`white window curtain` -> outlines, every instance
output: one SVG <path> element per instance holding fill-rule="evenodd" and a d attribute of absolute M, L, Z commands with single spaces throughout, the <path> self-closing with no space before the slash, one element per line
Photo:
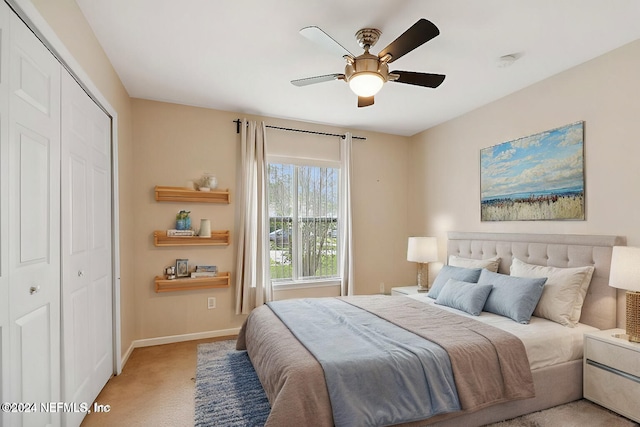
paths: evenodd
<path fill-rule="evenodd" d="M 241 151 L 240 186 L 237 199 L 240 206 L 239 233 L 237 252 L 236 279 L 236 314 L 248 314 L 254 308 L 272 299 L 272 289 L 269 278 L 268 242 L 266 229 L 268 216 L 266 187 L 267 183 L 266 143 L 266 125 L 262 121 L 258 127 L 257 122 L 243 119 L 241 127 Z"/>
<path fill-rule="evenodd" d="M 353 251 L 352 238 L 352 214 L 351 191 L 352 157 L 352 135 L 348 131 L 341 143 L 341 165 L 340 218 L 342 219 L 341 226 L 339 230 L 340 247 L 341 247 L 339 266 L 341 277 L 341 296 L 354 295 Z"/>

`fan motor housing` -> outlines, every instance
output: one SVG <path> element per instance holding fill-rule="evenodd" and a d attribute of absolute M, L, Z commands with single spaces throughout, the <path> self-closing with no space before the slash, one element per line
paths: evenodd
<path fill-rule="evenodd" d="M 374 73 L 380 75 L 384 81 L 387 81 L 389 72 L 387 62 L 380 61 L 378 57 L 367 52 L 355 58 L 346 57 L 348 63 L 345 68 L 345 79 L 347 82 L 354 76 L 360 73 Z"/>

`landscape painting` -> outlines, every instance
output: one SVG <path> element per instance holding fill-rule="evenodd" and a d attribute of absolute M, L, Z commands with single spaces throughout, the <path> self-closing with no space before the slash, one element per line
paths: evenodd
<path fill-rule="evenodd" d="M 481 221 L 556 220 L 585 220 L 584 199 L 584 123 L 581 121 L 558 128 L 486 148 L 481 150 Z"/>

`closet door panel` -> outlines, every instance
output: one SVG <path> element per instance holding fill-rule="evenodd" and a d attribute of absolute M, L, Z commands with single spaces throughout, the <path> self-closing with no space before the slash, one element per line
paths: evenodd
<path fill-rule="evenodd" d="M 52 324 L 52 307 L 50 303 L 39 307 L 14 320 L 15 336 L 14 345 L 19 344 L 13 348 L 12 370 L 19 375 L 20 381 L 14 384 L 16 395 L 20 402 L 42 403 L 51 402 L 52 388 L 58 385 L 56 379 L 59 368 L 52 359 L 46 356 L 59 349 L 58 345 L 53 345 L 59 337 L 51 335 L 50 331 L 56 330 Z M 55 425 L 59 423 L 59 418 L 55 413 L 39 412 L 11 415 L 20 419 L 13 425 L 34 426 L 42 426 Z"/>
<path fill-rule="evenodd" d="M 62 204 L 69 207 L 71 214 L 62 216 L 62 254 L 63 358 L 63 399 L 67 401 L 83 401 L 92 402 L 113 373 L 112 312 L 111 195 L 110 120 L 84 92 L 67 72 L 62 73 Z M 84 414 L 63 414 L 63 422 L 69 426 L 78 426 Z"/>
<path fill-rule="evenodd" d="M 74 364 L 73 375 L 68 375 L 64 377 L 65 386 L 79 389 L 87 386 L 90 377 L 92 360 L 85 356 L 87 343 L 92 339 L 91 332 L 91 325 L 85 320 L 90 318 L 89 311 L 91 306 L 90 301 L 91 295 L 87 288 L 80 288 L 73 292 L 69 299 L 70 305 L 64 309 L 73 313 L 74 320 L 71 326 L 73 329 L 73 333 L 67 335 L 69 341 L 65 343 L 65 348 L 71 348 L 73 353 L 65 355 L 64 364 L 72 360 Z"/>
<path fill-rule="evenodd" d="M 20 220 L 19 224 L 13 224 L 19 228 L 18 233 L 20 252 L 16 268 L 28 268 L 41 264 L 46 270 L 46 264 L 50 262 L 49 239 L 51 228 L 54 224 L 50 224 L 49 219 L 52 214 L 50 206 L 50 194 L 51 178 L 47 173 L 52 155 L 51 150 L 51 142 L 46 136 L 37 134 L 22 126 L 16 124 L 14 147 L 15 145 L 18 157 L 19 180 L 17 189 L 20 196 L 17 216 Z M 32 267 L 32 272 L 36 273 L 38 269 Z"/>
<path fill-rule="evenodd" d="M 9 98 L 8 179 L 10 205 L 8 209 L 9 235 L 8 243 L 11 385 L 7 400 L 19 402 L 54 402 L 60 400 L 60 184 L 60 64 L 18 17 L 10 15 Z M 60 425 L 60 414 L 27 413 L 10 415 L 10 424 L 19 426 Z"/>
<path fill-rule="evenodd" d="M 87 232 L 87 205 L 86 201 L 87 189 L 87 184 L 86 180 L 87 174 L 87 168 L 86 161 L 73 153 L 69 160 L 69 174 L 71 179 L 69 192 L 74 196 L 71 197 L 70 212 L 73 219 L 71 232 L 71 253 L 82 253 L 87 250 L 87 241 L 85 237 Z"/>
<path fill-rule="evenodd" d="M 48 303 L 59 303 L 60 279 L 59 242 L 60 198 L 59 179 L 60 147 L 60 109 L 59 64 L 18 18 L 12 15 L 12 55 L 10 59 L 11 79 L 9 157 L 9 197 L 11 201 L 9 217 L 10 290 L 14 319 Z"/>
<path fill-rule="evenodd" d="M 15 46 L 16 55 L 15 59 L 17 63 L 12 64 L 16 75 L 16 84 L 14 90 L 14 94 L 32 107 L 37 109 L 46 115 L 51 115 L 52 111 L 52 101 L 50 89 L 52 83 L 46 65 L 42 66 L 38 61 L 38 56 L 31 58 L 29 44 Z"/>
<path fill-rule="evenodd" d="M 93 298 L 91 306 L 94 311 L 94 316 L 95 320 L 94 331 L 101 334 L 101 339 L 95 339 L 94 355 L 94 359 L 96 366 L 103 367 L 102 375 L 98 377 L 98 383 L 95 387 L 99 393 L 113 371 L 112 364 L 113 356 L 112 343 L 108 340 L 102 338 L 102 336 L 111 337 L 112 324 L 111 317 L 112 310 L 111 285 L 110 280 L 105 276 L 101 278 L 93 281 L 91 294 Z M 98 384 L 103 380 L 104 384 Z"/>

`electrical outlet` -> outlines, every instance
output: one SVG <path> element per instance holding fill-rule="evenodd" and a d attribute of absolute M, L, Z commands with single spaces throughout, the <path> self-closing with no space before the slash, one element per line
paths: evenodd
<path fill-rule="evenodd" d="M 379 289 L 380 293 L 384 294 L 385 292 L 385 286 L 384 282 L 381 282 L 379 286 Z"/>
<path fill-rule="evenodd" d="M 208 297 L 208 309 L 212 309 L 216 308 L 216 298 L 214 297 Z"/>

